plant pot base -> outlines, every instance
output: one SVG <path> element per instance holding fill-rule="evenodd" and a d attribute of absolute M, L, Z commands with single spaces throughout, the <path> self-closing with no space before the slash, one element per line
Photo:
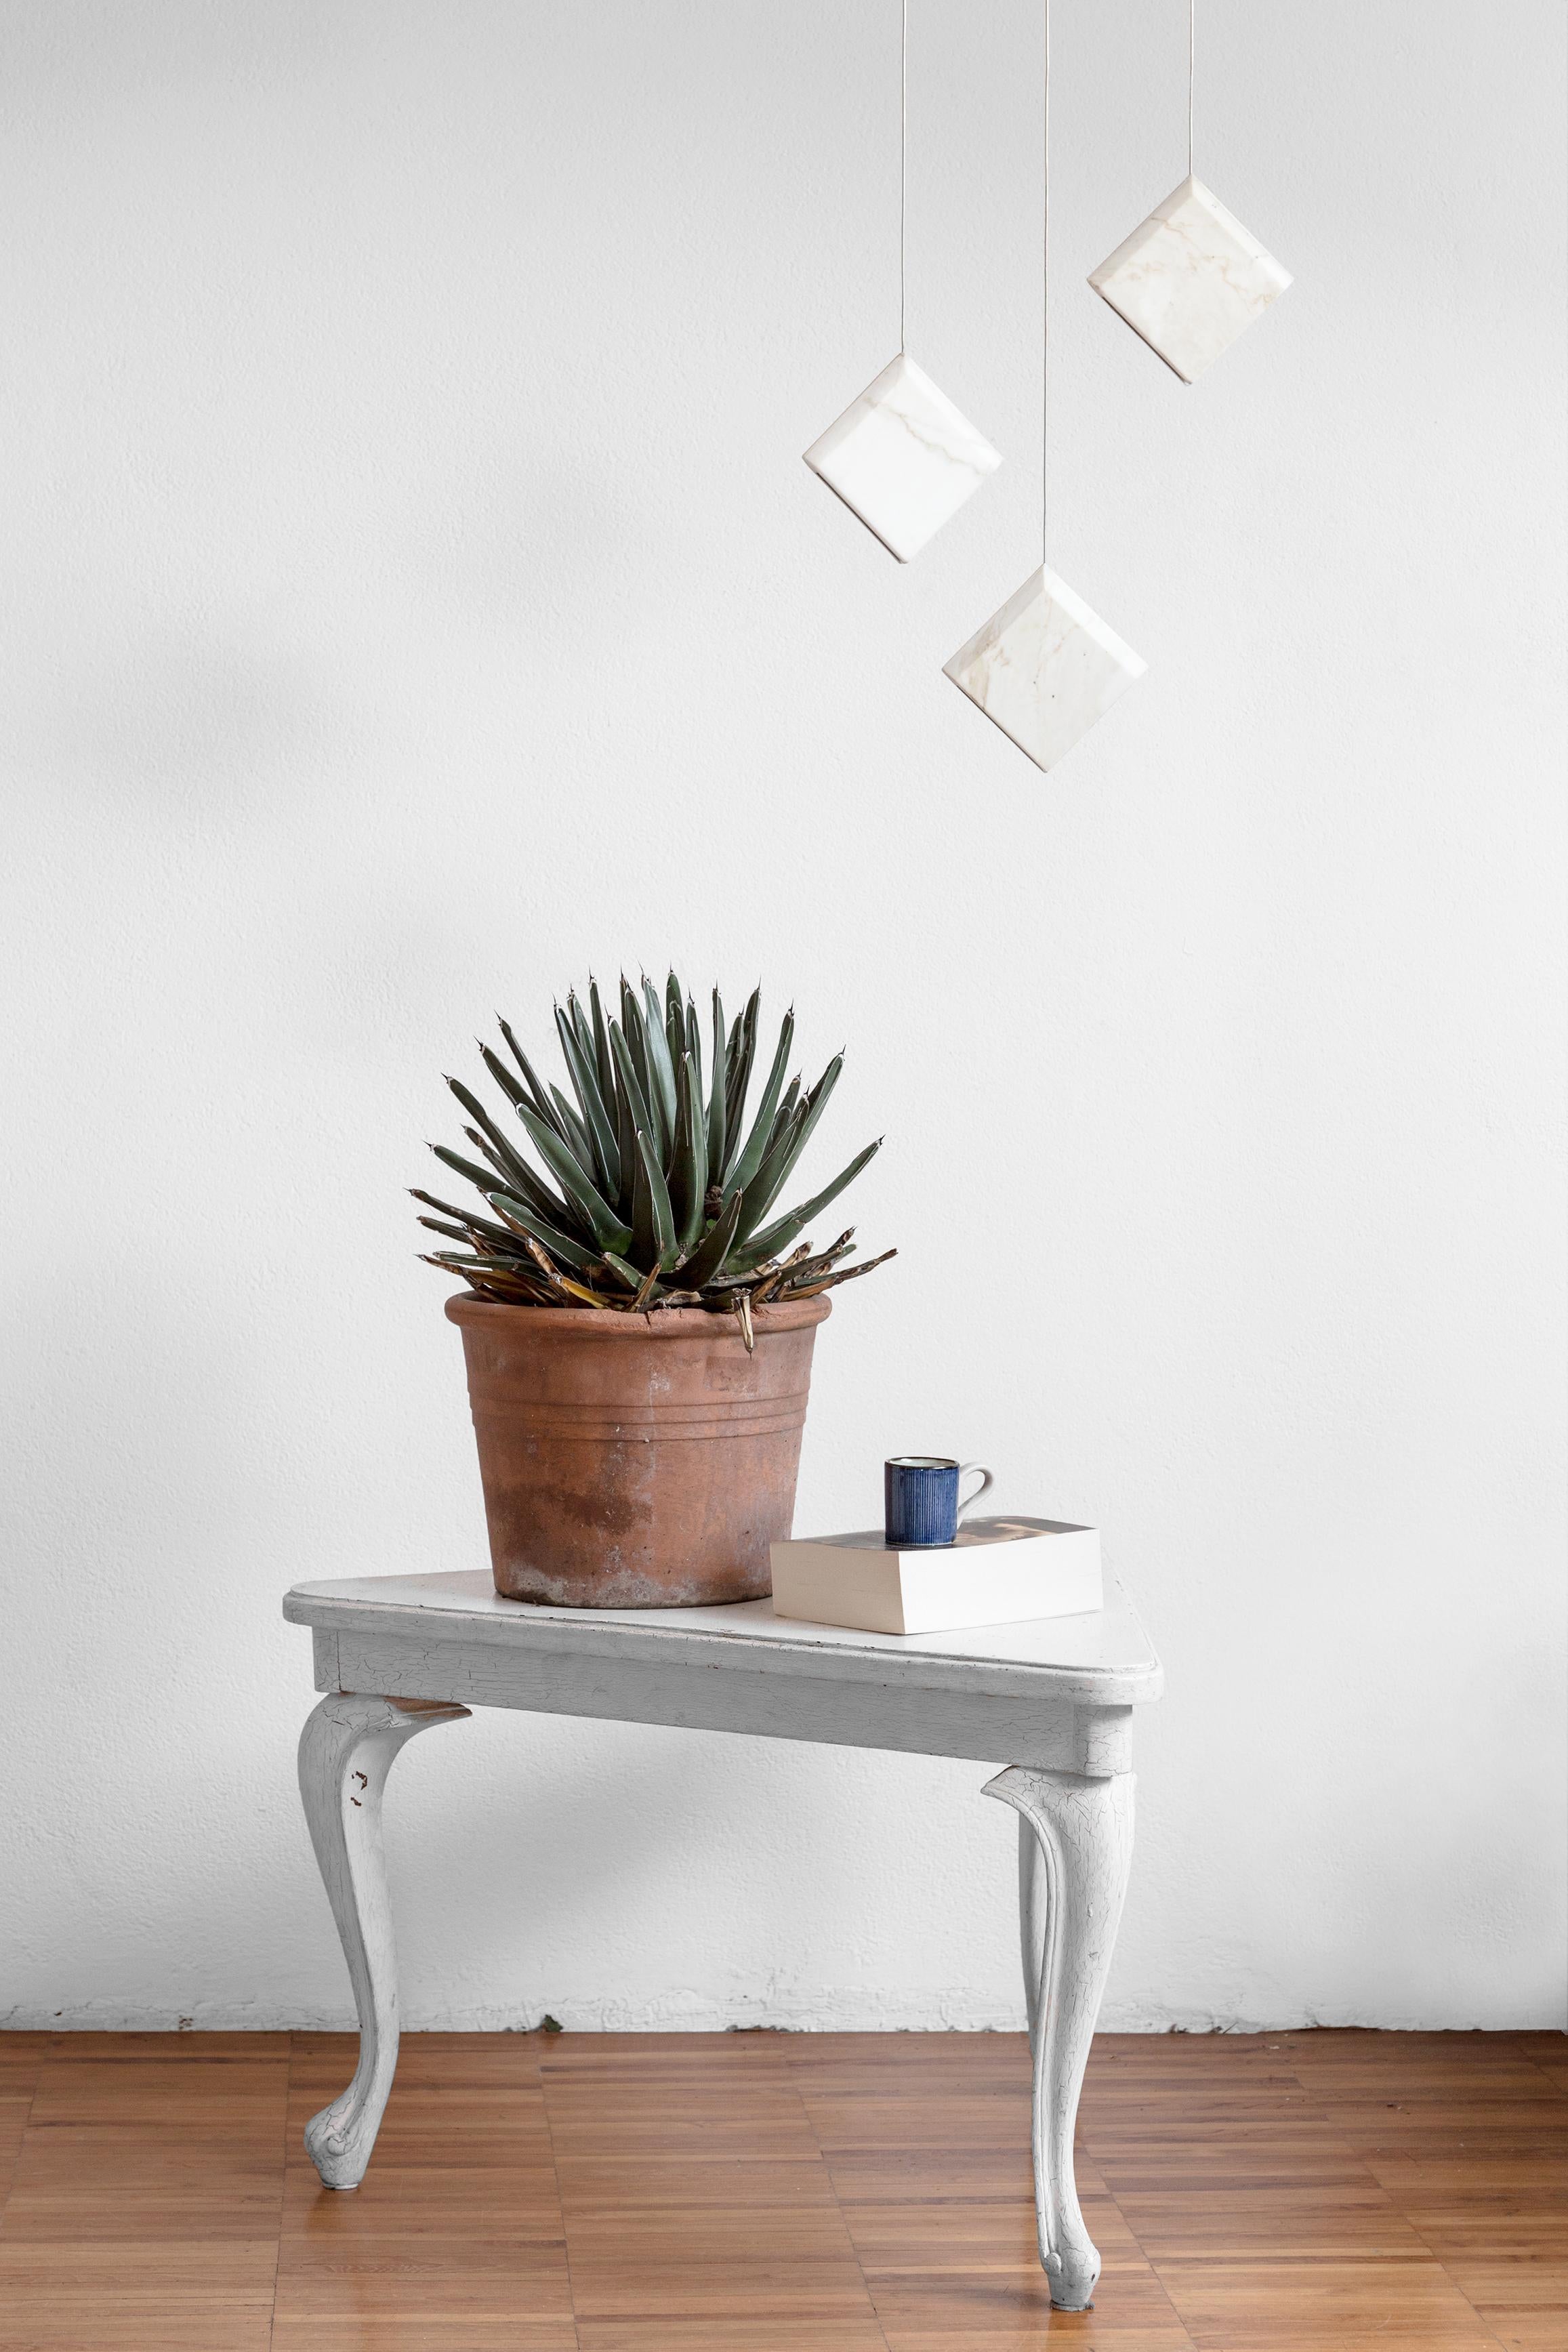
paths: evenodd
<path fill-rule="evenodd" d="M 716 1577 L 692 1580 L 690 1590 L 679 1590 L 658 1579 L 633 1574 L 605 1574 L 597 1578 L 548 1577 L 536 1572 L 495 1570 L 495 1589 L 505 1598 L 552 1607 L 613 1610 L 697 1607 L 764 1597 L 772 1591 L 771 1574 L 759 1584 L 752 1579 L 725 1581 Z"/>

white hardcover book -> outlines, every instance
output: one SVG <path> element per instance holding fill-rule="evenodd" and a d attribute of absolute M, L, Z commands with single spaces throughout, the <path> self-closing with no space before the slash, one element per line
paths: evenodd
<path fill-rule="evenodd" d="M 950 1547 L 904 1548 L 888 1544 L 879 1529 L 771 1544 L 775 1616 L 874 1632 L 912 1634 L 1087 1613 L 1102 1608 L 1100 1530 L 1031 1517 L 1010 1517 L 970 1519 Z"/>

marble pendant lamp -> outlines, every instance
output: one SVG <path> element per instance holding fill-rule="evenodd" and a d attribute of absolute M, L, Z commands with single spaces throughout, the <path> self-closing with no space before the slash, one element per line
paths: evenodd
<path fill-rule="evenodd" d="M 1040 768 L 1048 772 L 1146 670 L 1146 664 L 1045 561 L 983 626 L 944 666 L 944 674 Z M 1049 239 L 1049 0 L 1044 0 L 1044 142 L 1042 385 L 1042 537 L 1048 522 Z"/>
<path fill-rule="evenodd" d="M 1289 275 L 1193 173 L 1195 72 L 1195 0 L 1189 2 L 1188 172 L 1177 188 L 1089 275 L 1089 283 L 1183 381 L 1191 383 L 1292 283 Z"/>
<path fill-rule="evenodd" d="M 805 453 L 805 461 L 900 562 L 909 562 L 1002 461 L 997 452 L 906 352 L 906 253 L 908 0 L 901 0 L 900 79 L 900 348 L 897 355 Z"/>
<path fill-rule="evenodd" d="M 1148 667 L 1053 570 L 1043 564 L 944 666 L 944 674 L 1042 770 L 1048 772 Z"/>

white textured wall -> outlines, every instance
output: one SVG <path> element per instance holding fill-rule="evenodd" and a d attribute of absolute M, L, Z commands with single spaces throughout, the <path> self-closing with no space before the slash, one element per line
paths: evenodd
<path fill-rule="evenodd" d="M 1058 10 L 1058 565 L 1150 660 L 1149 677 L 1047 782 L 941 678 L 941 663 L 1037 561 L 1037 9 L 916 0 L 910 346 L 1008 461 L 913 569 L 896 569 L 797 457 L 894 348 L 896 5 L 133 5 L 0 4 L 0 729 L 5 783 L 4 1940 L 0 2006 L 13 2023 L 341 2021 L 347 1991 L 292 1790 L 310 1660 L 278 1601 L 298 1577 L 481 1565 L 484 1536 L 458 1353 L 403 1196 L 494 1005 L 544 1040 L 552 991 L 626 960 L 795 999 L 808 1056 L 851 1051 L 818 1165 L 887 1129 L 856 1202 L 863 1238 L 901 1257 L 843 1300 L 820 1345 L 798 1525 L 864 1521 L 886 1451 L 933 1444 L 997 1463 L 1002 1501 L 1098 1520 L 1166 1656 L 1170 1693 L 1142 1734 L 1140 1852 L 1108 2014 L 1113 2023 L 1552 2024 L 1564 2019 L 1560 402 L 1558 7 L 1205 6 L 1199 168 L 1296 274 L 1295 289 L 1197 390 L 1183 390 L 1081 283 L 1181 170 L 1183 12 L 1164 0 L 1064 0 Z M 420 1742 L 396 1769 L 389 1818 L 410 2017 L 421 2024 L 1016 2023 L 1011 1816 L 978 1801 L 978 1768 L 496 1715 Z"/>

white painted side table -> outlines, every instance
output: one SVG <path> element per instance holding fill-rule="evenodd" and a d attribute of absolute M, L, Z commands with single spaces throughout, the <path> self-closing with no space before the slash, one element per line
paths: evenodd
<path fill-rule="evenodd" d="M 1079 2210 L 1073 2173 L 1073 2132 L 1081 2084 L 1125 1894 L 1133 1831 L 1132 1710 L 1160 1696 L 1163 1670 L 1124 1595 L 1108 1576 L 1106 1608 L 1091 1615 L 903 1638 L 776 1620 L 767 1600 L 714 1608 L 591 1612 L 502 1601 L 483 1572 L 305 1583 L 285 1597 L 284 1617 L 313 1628 L 316 1688 L 326 1692 L 300 1738 L 300 1777 L 304 1810 L 353 1980 L 361 2030 L 360 2061 L 350 2087 L 309 2124 L 305 2144 L 326 2186 L 352 2189 L 365 2173 L 395 2070 L 399 2012 L 379 1812 L 386 1775 L 398 1748 L 427 1725 L 463 1717 L 474 1706 L 731 1731 L 837 1745 L 990 1760 L 1006 1767 L 984 1788 L 1019 1813 L 1021 1938 L 1034 2078 L 1033 2147 L 1039 2250 L 1055 2304 L 1076 2310 L 1088 2305 L 1101 2266 Z"/>

